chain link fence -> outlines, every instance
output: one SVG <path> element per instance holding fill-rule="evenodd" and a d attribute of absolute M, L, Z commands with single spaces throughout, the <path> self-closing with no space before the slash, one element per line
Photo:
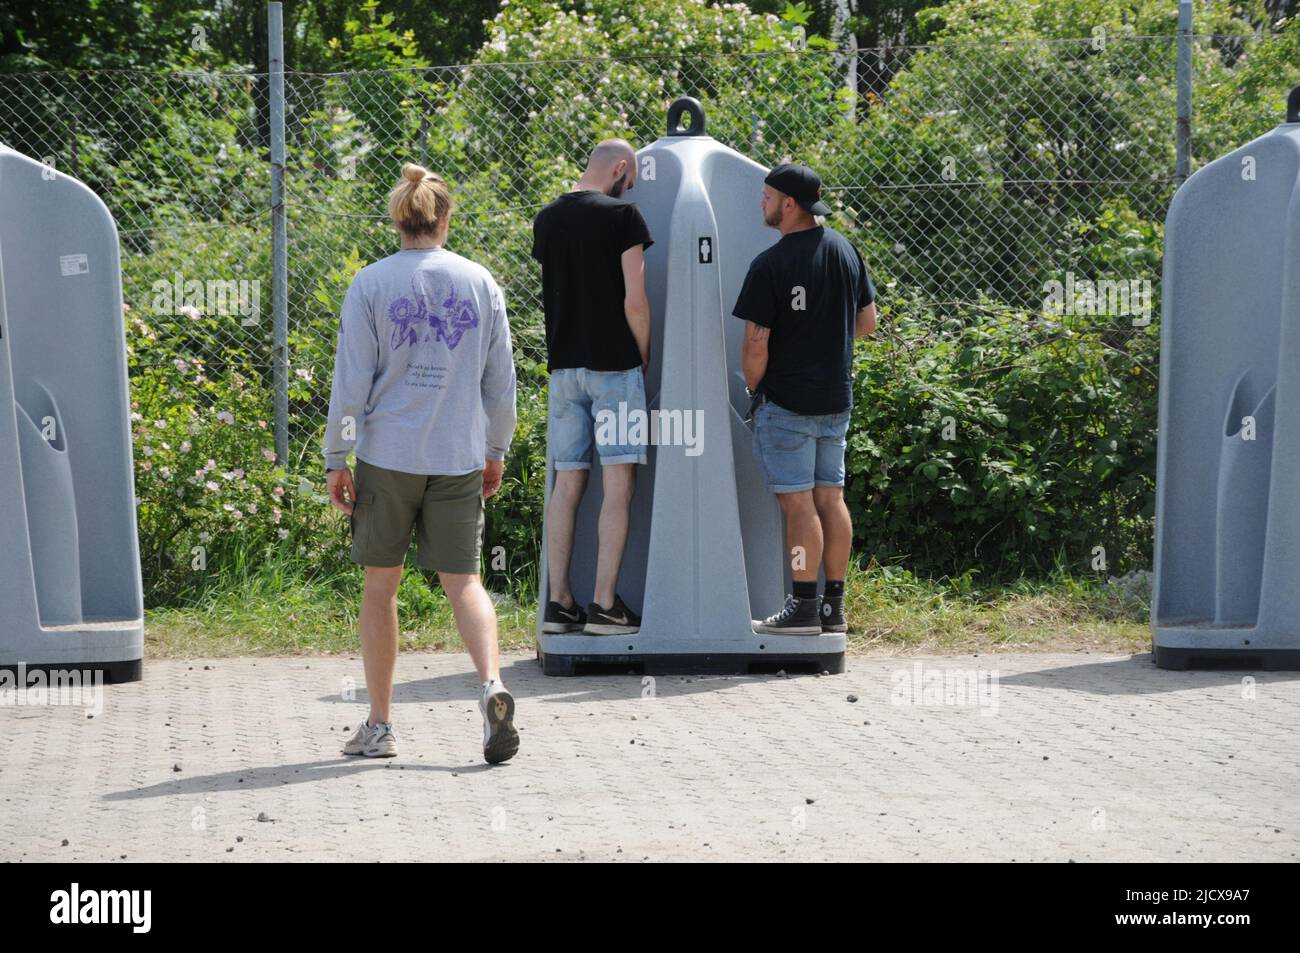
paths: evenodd
<path fill-rule="evenodd" d="M 1151 337 L 1159 303 L 1160 225 L 1177 182 L 1178 36 L 1093 36 L 1075 39 L 991 42 L 859 50 L 547 61 L 323 74 L 286 72 L 285 97 L 290 469 L 316 470 L 329 389 L 338 310 L 355 269 L 396 249 L 384 199 L 404 160 L 426 164 L 450 182 L 457 202 L 449 246 L 487 266 L 502 284 L 510 308 L 524 397 L 535 400 L 543 382 L 544 348 L 539 269 L 530 256 L 532 216 L 576 180 L 595 141 L 616 134 L 644 146 L 663 133 L 667 104 L 685 94 L 703 102 L 710 134 L 764 165 L 795 158 L 819 170 L 835 212 L 830 222 L 858 245 L 877 281 L 886 337 L 892 313 L 916 308 L 933 315 L 937 329 L 948 312 L 975 309 L 994 319 L 1043 318 L 1043 334 L 1059 333 L 1046 306 L 1059 282 L 1068 306 L 1089 281 L 1100 300 L 1118 287 L 1108 318 L 1086 331 L 1117 350 L 1135 336 Z M 263 73 L 105 71 L 0 75 L 0 142 L 81 178 L 109 205 L 120 227 L 133 385 L 209 413 L 225 413 L 231 400 L 263 430 L 273 421 L 269 76 Z M 1247 65 L 1270 62 L 1272 38 L 1198 36 L 1185 43 L 1197 111 L 1190 136 L 1192 159 L 1208 159 L 1277 123 L 1288 82 L 1300 81 L 1300 67 L 1284 62 L 1251 79 Z"/>
<path fill-rule="evenodd" d="M 1171 37 L 1133 37 L 1098 45 L 1094 39 L 868 50 L 852 55 L 812 52 L 689 58 L 492 64 L 386 73 L 292 74 L 288 80 L 290 271 L 289 303 L 295 373 L 321 383 L 328 370 L 338 294 L 326 294 L 319 274 L 355 253 L 368 262 L 394 247 L 384 215 L 384 194 L 403 160 L 429 165 L 452 183 L 458 203 L 450 245 L 484 264 L 500 279 L 511 307 L 521 359 L 544 361 L 539 270 L 529 254 L 532 216 L 578 177 L 589 149 L 600 135 L 621 135 L 640 146 L 663 134 L 666 105 L 679 95 L 695 96 L 705 105 L 709 133 L 766 166 L 793 158 L 818 168 L 832 197 L 835 224 L 857 244 L 882 282 L 882 304 L 898 299 L 1038 309 L 1046 281 L 1096 272 L 1082 230 L 1108 208 L 1149 222 L 1162 220 L 1175 180 L 1176 41 Z M 294 404 L 295 438 L 315 433 L 329 395 L 322 385 Z M 1155 282 L 1154 261 L 1115 278 Z"/>
<path fill-rule="evenodd" d="M 390 72 L 286 75 L 288 279 L 293 438 L 314 439 L 326 404 L 336 306 L 354 263 L 373 260 L 393 249 L 383 199 L 403 160 L 429 165 L 452 183 L 458 204 L 451 244 L 491 268 L 508 295 L 521 357 L 543 361 L 539 273 L 528 253 L 532 215 L 577 177 L 596 134 L 623 135 L 640 146 L 662 134 L 667 103 L 683 94 L 703 101 L 711 134 L 766 166 L 793 157 L 820 170 L 837 212 L 832 222 L 857 243 L 884 284 L 883 305 L 896 297 L 1036 307 L 1051 277 L 1090 271 L 1074 224 L 1092 221 L 1111 203 L 1122 203 L 1144 220 L 1161 220 L 1175 184 L 1175 39 L 1169 36 L 1009 43 L 863 50 L 853 55 L 819 52 L 476 65 Z M 266 74 L 122 72 L 1 75 L 0 142 L 81 178 L 109 204 L 121 228 L 127 303 L 159 335 L 176 341 L 199 337 L 206 367 L 233 360 L 259 372 L 270 367 L 268 86 Z M 224 310 L 185 305 L 185 281 L 258 282 Z"/>

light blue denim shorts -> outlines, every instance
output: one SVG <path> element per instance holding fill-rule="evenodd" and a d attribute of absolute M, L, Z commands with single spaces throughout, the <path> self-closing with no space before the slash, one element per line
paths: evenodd
<path fill-rule="evenodd" d="M 557 470 L 591 469 L 591 453 L 593 446 L 597 449 L 602 466 L 647 463 L 648 426 L 635 427 L 634 411 L 644 418 L 646 410 L 645 388 L 641 367 L 618 371 L 597 371 L 584 368 L 565 368 L 553 370 L 549 376 L 548 399 L 548 426 L 552 460 Z M 640 443 L 628 442 L 637 437 L 644 437 Z"/>
<path fill-rule="evenodd" d="M 754 455 L 761 468 L 769 491 L 778 494 L 801 492 L 817 487 L 844 485 L 846 439 L 851 411 L 825 415 L 801 415 L 786 409 L 764 397 L 754 413 Z"/>

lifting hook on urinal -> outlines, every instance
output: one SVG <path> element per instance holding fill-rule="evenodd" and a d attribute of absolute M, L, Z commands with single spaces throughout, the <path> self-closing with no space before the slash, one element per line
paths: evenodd
<path fill-rule="evenodd" d="M 1287 116 L 1286 121 L 1289 123 L 1300 123 L 1300 85 L 1298 85 L 1291 90 L 1287 100 Z"/>
<path fill-rule="evenodd" d="M 700 136 L 705 134 L 705 116 L 700 102 L 692 97 L 680 97 L 670 105 L 667 115 L 667 136 Z M 689 124 L 683 128 L 678 128 L 683 112 L 689 113 Z"/>

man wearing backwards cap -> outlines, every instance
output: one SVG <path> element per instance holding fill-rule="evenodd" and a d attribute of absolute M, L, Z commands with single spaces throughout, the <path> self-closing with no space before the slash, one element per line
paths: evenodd
<path fill-rule="evenodd" d="M 808 166 L 782 163 L 766 176 L 761 205 L 765 224 L 780 230 L 780 240 L 753 259 L 732 314 L 747 321 L 741 358 L 746 385 L 754 402 L 754 450 L 769 490 L 776 494 L 784 516 L 788 546 L 805 558 L 792 561 L 793 590 L 780 612 L 753 624 L 756 634 L 815 634 L 847 631 L 842 600 L 852 537 L 851 519 L 843 499 L 844 455 L 852 400 L 851 369 L 855 338 L 872 334 L 876 325 L 875 290 L 860 254 L 843 236 L 815 220 L 831 211 L 820 199 L 821 181 Z M 819 603 L 817 592 L 818 566 L 825 565 L 826 589 Z"/>

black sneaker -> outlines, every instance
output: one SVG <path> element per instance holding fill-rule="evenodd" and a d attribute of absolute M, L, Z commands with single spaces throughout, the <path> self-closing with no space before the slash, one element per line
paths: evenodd
<path fill-rule="evenodd" d="M 641 618 L 631 611 L 623 602 L 620 596 L 616 594 L 614 605 L 607 610 L 593 602 L 588 606 L 587 613 L 588 620 L 582 632 L 589 635 L 605 635 L 630 634 L 638 631 L 641 623 Z"/>
<path fill-rule="evenodd" d="M 846 633 L 848 628 L 843 606 L 843 595 L 834 597 L 822 596 L 820 606 L 820 613 L 821 631 L 827 633 Z"/>
<path fill-rule="evenodd" d="M 781 611 L 763 620 L 753 620 L 753 629 L 756 634 L 789 635 L 820 635 L 822 631 L 817 598 L 800 598 L 789 594 Z"/>
<path fill-rule="evenodd" d="M 543 632 L 553 634 L 581 631 L 587 620 L 586 612 L 576 603 L 567 609 L 554 601 L 550 601 L 547 605 L 543 622 Z"/>

